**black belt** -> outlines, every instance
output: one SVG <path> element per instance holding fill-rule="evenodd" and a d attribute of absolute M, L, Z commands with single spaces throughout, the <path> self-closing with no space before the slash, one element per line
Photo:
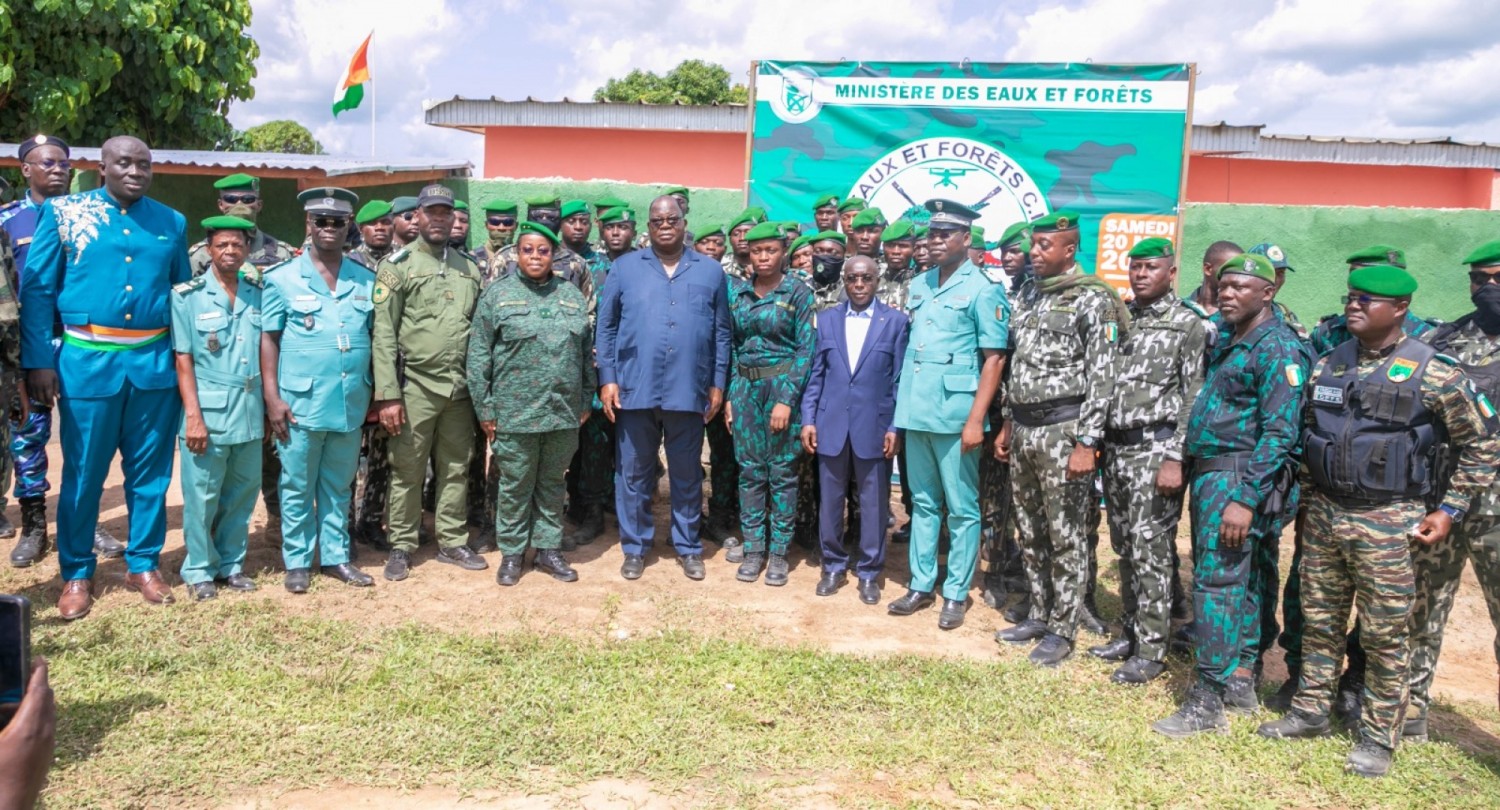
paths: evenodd
<path fill-rule="evenodd" d="M 1105 439 L 1108 444 L 1125 446 L 1142 444 L 1150 441 L 1170 439 L 1175 433 L 1176 429 L 1175 423 L 1163 423 L 1155 425 L 1122 429 L 1107 429 Z"/>
<path fill-rule="evenodd" d="M 780 375 L 789 371 L 793 365 L 793 361 L 785 361 L 774 365 L 754 367 L 742 365 L 738 367 L 740 376 L 751 381 L 756 381 Z"/>
<path fill-rule="evenodd" d="M 1207 458 L 1194 457 L 1192 461 L 1193 474 L 1213 472 L 1230 472 L 1241 473 L 1247 469 L 1251 454 L 1231 454 Z"/>
<path fill-rule="evenodd" d="M 1010 403 L 1012 417 L 1017 424 L 1027 427 L 1043 427 L 1057 424 L 1078 418 L 1081 412 L 1081 406 L 1086 398 L 1081 395 L 1030 404 Z"/>

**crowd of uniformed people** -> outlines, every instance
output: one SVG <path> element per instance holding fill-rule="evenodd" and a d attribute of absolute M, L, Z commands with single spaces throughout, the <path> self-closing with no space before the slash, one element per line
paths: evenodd
<path fill-rule="evenodd" d="M 375 580 L 352 563 L 352 541 L 386 552 L 384 579 L 405 580 L 419 542 L 436 542 L 436 561 L 478 571 L 498 551 L 497 583 L 516 586 L 529 566 L 567 583 L 579 578 L 565 554 L 604 535 L 608 514 L 618 523 L 624 580 L 642 577 L 657 533 L 651 506 L 666 477 L 672 555 L 688 579 L 704 580 L 703 539 L 721 545 L 738 581 L 786 585 L 795 544 L 820 568 L 816 594 L 831 598 L 854 578 L 860 602 L 879 604 L 888 544 L 907 544 L 911 578 L 886 611 L 904 617 L 936 605 L 941 629 L 963 625 L 976 575 L 982 600 L 1010 622 L 996 641 L 1027 646 L 1037 666 L 1058 666 L 1073 654 L 1081 629 L 1104 638 L 1087 652 L 1118 664 L 1112 681 L 1133 686 L 1161 677 L 1174 647 L 1194 656 L 1197 675 L 1179 710 L 1152 727 L 1173 738 L 1228 729 L 1226 714 L 1258 712 L 1265 654 L 1282 645 L 1289 676 L 1264 702 L 1285 713 L 1257 729 L 1268 738 L 1320 737 L 1341 726 L 1355 733 L 1348 770 L 1382 776 L 1400 742 L 1425 739 L 1432 680 L 1461 570 L 1472 559 L 1493 622 L 1500 627 L 1500 421 L 1500 240 L 1464 256 L 1475 311 L 1444 325 L 1411 312 L 1417 285 L 1399 248 L 1377 245 L 1351 253 L 1343 311 L 1307 331 L 1275 297 L 1292 267 L 1280 246 L 1214 242 L 1203 259 L 1201 285 L 1181 298 L 1174 242 L 1147 238 L 1129 250 L 1129 294 L 1123 295 L 1079 263 L 1079 215 L 1058 210 L 986 242 L 974 208 L 937 198 L 894 223 L 859 199 L 826 193 L 788 222 L 751 207 L 723 226 L 691 221 L 688 189 L 670 189 L 640 213 L 620 199 L 492 201 L 481 206 L 487 242 L 468 253 L 469 206 L 440 183 L 386 202 L 332 187 L 304 191 L 305 243 L 293 248 L 258 229 L 259 180 L 241 173 L 220 179 L 204 242 L 187 246 L 185 216 L 149 198 L 151 151 L 129 136 L 103 144 L 100 189 L 69 194 L 69 146 L 42 134 L 20 146 L 25 193 L 0 210 L 0 363 L 16 395 L 6 429 L 22 526 L 0 519 L 13 566 L 31 566 L 48 551 L 46 446 L 56 412 L 63 459 L 56 505 L 61 617 L 74 621 L 91 611 L 97 558 L 124 555 L 128 587 L 153 604 L 175 599 L 159 567 L 172 465 L 180 459 L 185 557 L 179 576 L 195 601 L 257 586 L 243 570 L 254 503 L 262 495 L 291 593 L 307 592 L 313 571 L 357 587 Z M 1101 516 L 1119 563 L 1122 621 L 1106 625 L 1094 602 Z M 100 493 L 117 454 L 123 471 L 130 534 L 123 545 L 97 528 Z M 1192 556 L 1183 573 L 1176 538 L 1186 504 Z M 1290 526 L 1297 546 L 1289 571 L 1278 571 L 1280 538 Z M 889 506 L 896 473 L 908 522 L 899 526 Z"/>

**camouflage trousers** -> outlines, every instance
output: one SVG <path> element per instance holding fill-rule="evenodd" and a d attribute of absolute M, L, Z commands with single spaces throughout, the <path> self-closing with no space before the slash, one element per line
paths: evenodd
<path fill-rule="evenodd" d="M 1158 663 L 1165 660 L 1170 630 L 1173 575 L 1176 561 L 1175 541 L 1183 505 L 1183 495 L 1165 496 L 1156 487 L 1157 474 L 1165 459 L 1165 451 L 1150 441 L 1136 445 L 1107 445 L 1101 455 L 1111 544 L 1119 559 L 1120 587 L 1125 634 L 1135 642 L 1135 655 Z"/>
<path fill-rule="evenodd" d="M 1010 465 L 995 458 L 993 454 L 994 443 L 998 430 L 986 434 L 985 443 L 980 449 L 979 470 L 979 500 L 981 529 L 980 567 L 985 572 L 986 588 L 992 583 L 999 589 L 999 597 L 1027 593 L 1027 585 L 1021 548 L 1015 536 L 1010 477 Z M 998 426 L 999 420 L 993 420 L 992 424 Z"/>
<path fill-rule="evenodd" d="M 1195 627 L 1197 638 L 1197 666 L 1199 681 L 1220 693 L 1237 668 L 1253 669 L 1260 647 L 1264 594 L 1277 586 L 1273 583 L 1268 590 L 1264 582 L 1266 546 L 1273 547 L 1278 520 L 1255 512 L 1245 541 L 1237 547 L 1227 547 L 1220 538 L 1221 518 L 1231 502 L 1229 496 L 1239 483 L 1238 475 L 1228 470 L 1194 474 L 1190 492 L 1190 519 L 1193 537 Z"/>
<path fill-rule="evenodd" d="M 564 467 L 577 449 L 578 433 L 575 428 L 535 433 L 496 433 L 492 445 L 494 466 L 497 475 L 496 542 L 503 556 L 523 555 L 528 546 L 538 549 L 559 549 L 562 541 L 562 515 L 565 492 Z"/>
<path fill-rule="evenodd" d="M 362 480 L 357 482 L 358 508 L 350 511 L 362 525 L 384 526 L 390 471 L 387 450 L 388 433 L 378 425 L 367 425 L 362 429 L 360 453 L 361 461 L 359 476 Z"/>
<path fill-rule="evenodd" d="M 1361 621 L 1362 640 L 1368 659 L 1359 732 L 1364 739 L 1394 750 L 1399 739 L 1408 695 L 1408 621 L 1416 589 L 1408 532 L 1421 520 L 1425 510 L 1419 501 L 1407 500 L 1369 509 L 1344 509 L 1317 492 L 1308 499 L 1301 576 L 1305 627 L 1301 677 L 1291 708 L 1316 717 L 1328 717 L 1334 699 L 1351 609 L 1357 608 Z"/>
<path fill-rule="evenodd" d="M 1259 672 L 1265 655 L 1277 642 L 1281 629 L 1278 619 L 1278 610 L 1282 589 L 1279 566 L 1280 537 L 1288 523 L 1298 512 L 1301 488 L 1294 483 L 1286 497 L 1286 509 L 1273 520 L 1263 540 L 1256 548 L 1252 563 L 1255 572 L 1252 579 L 1257 591 L 1253 598 L 1260 616 L 1259 631 L 1254 645 L 1243 664 Z M 1302 611 L 1299 604 L 1294 609 L 1299 615 Z"/>
<path fill-rule="evenodd" d="M 1471 561 L 1487 605 L 1488 614 L 1496 633 L 1500 633 L 1500 516 L 1471 515 L 1456 527 L 1447 540 L 1430 546 L 1420 545 L 1414 551 L 1416 595 L 1411 617 L 1411 656 L 1410 677 L 1412 710 L 1415 715 L 1425 716 L 1430 704 L 1430 690 L 1437 666 L 1445 628 L 1466 561 Z M 1494 641 L 1496 660 L 1500 662 L 1500 634 Z"/>
<path fill-rule="evenodd" d="M 1088 521 L 1099 518 L 1092 476 L 1071 481 L 1066 478 L 1067 461 L 1075 444 L 1076 422 L 1071 420 L 1059 424 L 1034 428 L 1015 424 L 1011 446 L 1011 487 L 1017 525 L 1023 544 L 1024 567 L 1032 600 L 1030 618 L 1047 624 L 1050 631 L 1071 641 L 1076 637 L 1080 612 L 1089 580 Z"/>
<path fill-rule="evenodd" d="M 1290 675 L 1294 677 L 1299 673 L 1303 662 L 1303 651 L 1305 620 L 1302 604 L 1301 585 L 1301 567 L 1305 529 L 1305 510 L 1299 510 L 1294 529 L 1294 554 L 1289 566 L 1284 584 L 1282 610 L 1283 617 L 1282 628 L 1276 642 L 1284 649 L 1284 661 Z M 1362 688 L 1366 659 L 1359 637 L 1360 626 L 1357 618 L 1346 640 L 1347 667 L 1341 679 L 1340 688 Z"/>
<path fill-rule="evenodd" d="M 735 457 L 739 470 L 738 494 L 745 553 L 764 553 L 768 547 L 771 554 L 786 555 L 792 539 L 798 495 L 798 460 L 801 455 L 799 409 L 793 405 L 789 427 L 777 433 L 770 432 L 769 424 L 775 401 L 775 377 L 752 381 L 736 375 L 730 385 L 729 399 L 733 406 L 732 432 Z"/>
<path fill-rule="evenodd" d="M 705 427 L 705 432 L 710 454 L 709 474 L 711 491 L 708 501 L 709 515 L 730 525 L 737 521 L 740 511 L 739 481 L 740 472 L 736 457 L 735 441 L 729 428 L 726 424 L 723 408 Z"/>
<path fill-rule="evenodd" d="M 576 513 L 581 506 L 607 508 L 614 503 L 614 425 L 605 416 L 602 409 L 594 409 L 586 423 L 580 427 L 578 448 L 569 465 L 566 478 L 570 509 Z"/>
<path fill-rule="evenodd" d="M 14 483 L 13 495 L 18 500 L 44 497 L 50 486 L 47 479 L 48 461 L 46 446 L 51 436 L 53 413 L 52 409 L 39 407 L 34 401 L 27 418 L 23 423 L 6 419 L 10 438 L 8 444 L 10 451 L 5 462 L 9 468 L 13 463 Z M 0 506 L 4 505 L 3 495 L 4 480 L 0 475 Z"/>

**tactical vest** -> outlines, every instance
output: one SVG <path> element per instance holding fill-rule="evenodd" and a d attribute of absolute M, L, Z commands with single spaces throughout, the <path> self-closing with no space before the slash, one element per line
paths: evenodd
<path fill-rule="evenodd" d="M 1438 351 L 1415 339 L 1405 339 L 1387 359 L 1361 381 L 1358 377 L 1358 340 L 1348 340 L 1329 354 L 1323 371 L 1314 384 L 1310 400 L 1312 425 L 1304 431 L 1304 459 L 1318 490 L 1336 500 L 1369 506 L 1431 495 L 1436 486 L 1435 457 L 1446 437 L 1440 421 L 1422 403 L 1421 383 L 1425 367 Z"/>
<path fill-rule="evenodd" d="M 1445 355 L 1445 359 L 1450 359 L 1453 364 L 1461 368 L 1476 388 L 1492 402 L 1500 401 L 1500 363 L 1478 365 L 1462 363 Z M 1429 335 L 1424 335 L 1422 339 L 1440 353 L 1446 353 L 1451 339 L 1473 319 L 1471 314 L 1458 320 L 1439 327 Z"/>

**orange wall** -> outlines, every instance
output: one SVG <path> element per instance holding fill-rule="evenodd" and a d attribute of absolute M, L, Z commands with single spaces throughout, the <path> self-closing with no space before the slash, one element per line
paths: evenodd
<path fill-rule="evenodd" d="M 563 177 L 578 180 L 607 179 L 641 184 L 669 183 L 711 188 L 743 188 L 746 162 L 746 139 L 743 133 L 717 133 L 528 127 L 488 127 L 485 134 L 484 177 L 530 178 Z"/>
<path fill-rule="evenodd" d="M 1491 208 L 1497 174 L 1491 169 L 1452 169 L 1432 167 L 1363 165 L 1261 160 L 1194 155 L 1190 157 L 1186 198 L 1191 202 L 1258 204 L 1350 206 L 1387 206 L 1437 208 Z"/>

